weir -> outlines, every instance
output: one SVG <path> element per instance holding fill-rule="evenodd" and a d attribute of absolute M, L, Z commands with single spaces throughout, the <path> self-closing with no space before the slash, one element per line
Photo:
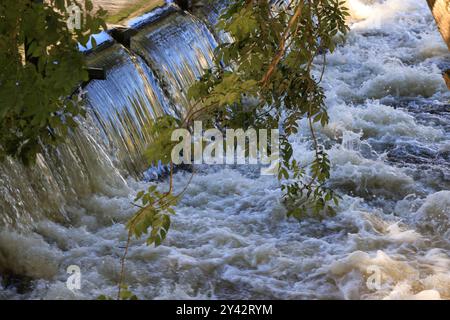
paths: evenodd
<path fill-rule="evenodd" d="M 131 39 L 131 50 L 141 55 L 145 60 L 154 70 L 163 83 L 164 88 L 174 107 L 173 111 L 180 117 L 189 104 L 186 94 L 189 87 L 203 72 L 203 70 L 212 65 L 213 54 L 213 50 L 217 44 L 213 36 L 204 23 L 190 14 L 185 12 L 180 11 L 172 13 L 165 18 L 141 28 L 138 34 Z"/>
<path fill-rule="evenodd" d="M 251 167 L 204 167 L 192 178 L 188 172 L 176 173 L 173 181 L 176 192 L 190 183 L 179 203 L 166 241 L 156 248 L 146 246 L 142 238 L 130 244 L 124 271 L 124 281 L 139 299 L 440 299 L 450 299 L 450 210 L 450 130 L 449 103 L 450 95 L 440 75 L 449 58 L 425 0 L 348 0 L 356 6 L 351 10 L 352 26 L 347 41 L 328 56 L 322 82 L 330 121 L 327 127 L 317 126 L 317 135 L 330 157 L 331 170 L 330 187 L 343 196 L 334 216 L 297 221 L 287 218 L 277 178 L 257 175 Z M 137 210 L 131 203 L 136 193 L 150 186 L 139 178 L 145 165 L 141 150 L 152 140 L 141 129 L 158 114 L 180 112 L 186 104 L 185 88 L 204 65 L 191 59 L 199 57 L 207 62 L 214 43 L 207 28 L 198 20 L 200 9 L 193 16 L 177 9 L 164 15 L 149 14 L 128 25 L 136 30 L 126 46 L 103 35 L 107 42 L 86 53 L 91 68 L 104 68 L 106 80 L 93 80 L 85 86 L 88 114 L 65 144 L 39 155 L 35 166 L 28 168 L 10 159 L 0 165 L 0 299 L 96 299 L 100 294 L 116 298 L 121 258 L 125 251 L 127 232 L 124 225 Z M 304 164 L 313 158 L 308 123 L 302 120 L 299 133 L 292 137 L 294 155 Z M 67 288 L 67 266 L 79 266 L 82 274 L 81 291 Z M 382 270 L 382 290 L 371 290 L 366 280 L 374 274 L 372 270 Z M 323 71 L 322 58 L 312 65 L 317 75 Z M 167 26 L 169 21 L 183 24 L 177 28 Z M 168 181 L 163 181 L 157 185 L 167 191 Z"/>
<path fill-rule="evenodd" d="M 88 118 L 79 120 L 81 128 L 72 134 L 67 143 L 38 157 L 37 165 L 29 169 L 16 161 L 9 159 L 0 165 L 0 211 L 0 225 L 27 227 L 35 221 L 47 216 L 53 220 L 65 220 L 65 207 L 77 202 L 82 198 L 95 192 L 111 194 L 123 193 L 126 186 L 125 177 L 130 176 L 141 178 L 148 165 L 143 155 L 145 149 L 153 140 L 146 129 L 152 120 L 164 114 L 181 115 L 189 103 L 186 94 L 189 87 L 212 62 L 213 51 L 217 43 L 215 36 L 210 30 L 218 18 L 218 14 L 223 5 L 194 8 L 195 16 L 181 9 L 170 0 L 165 6 L 130 21 L 129 28 L 116 29 L 108 32 L 127 46 L 109 38 L 95 50 L 88 50 L 86 54 L 89 66 L 94 70 L 103 70 L 107 80 L 92 80 L 85 87 L 87 100 Z M 226 35 L 219 35 L 220 40 L 227 39 Z M 438 7 L 439 1 L 432 8 Z"/>
<path fill-rule="evenodd" d="M 128 172 L 137 175 L 145 169 L 146 164 L 142 156 L 147 145 L 152 142 L 147 132 L 152 120 L 170 111 L 168 102 L 161 89 L 153 73 L 143 60 L 119 44 L 115 44 L 99 52 L 94 52 L 88 56 L 89 65 L 101 66 L 106 69 L 107 81 L 97 80 L 91 81 L 86 87 L 88 105 L 95 117 L 102 132 L 105 144 L 109 146 L 110 154 L 114 155 L 119 164 L 125 168 Z"/>
<path fill-rule="evenodd" d="M 15 160 L 9 159 L 0 165 L 0 211 L 0 225 L 21 228 L 31 228 L 34 222 L 46 217 L 54 221 L 66 221 L 66 207 L 93 193 L 113 195 L 127 193 L 126 176 L 142 178 L 143 171 L 149 167 L 142 153 L 153 139 L 148 133 L 148 127 L 152 120 L 164 114 L 180 115 L 188 105 L 186 90 L 202 73 L 204 69 L 211 65 L 213 52 L 216 43 L 214 37 L 202 21 L 171 3 L 164 8 L 159 10 L 156 15 L 148 14 L 142 19 L 133 19 L 137 32 L 128 34 L 131 50 L 109 38 L 95 50 L 89 48 L 85 51 L 90 70 L 102 70 L 107 80 L 92 80 L 84 87 L 88 115 L 86 119 L 79 119 L 80 127 L 69 136 L 68 142 L 39 156 L 36 165 L 28 169 Z"/>

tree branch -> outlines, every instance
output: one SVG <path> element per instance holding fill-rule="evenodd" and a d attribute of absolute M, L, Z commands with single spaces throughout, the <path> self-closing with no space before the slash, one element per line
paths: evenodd
<path fill-rule="evenodd" d="M 290 31 L 297 21 L 301 15 L 303 7 L 303 1 L 300 1 L 293 15 L 289 21 L 288 25 L 283 35 L 279 45 L 279 50 L 269 66 L 268 70 L 261 81 L 263 87 L 265 87 L 276 69 L 277 66 L 283 57 L 287 49 L 286 42 L 288 40 Z"/>

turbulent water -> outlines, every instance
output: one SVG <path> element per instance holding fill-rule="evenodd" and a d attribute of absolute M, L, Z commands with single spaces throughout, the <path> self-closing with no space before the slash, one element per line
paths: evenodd
<path fill-rule="evenodd" d="M 351 30 L 344 45 L 328 56 L 324 82 L 331 121 L 326 128 L 317 128 L 322 142 L 328 147 L 332 165 L 331 185 L 342 194 L 337 216 L 320 221 L 307 219 L 300 222 L 286 218 L 286 212 L 279 200 L 281 192 L 275 178 L 257 176 L 247 168 L 201 168 L 178 207 L 167 240 L 159 248 L 149 248 L 141 241 L 133 241 L 126 264 L 125 281 L 139 297 L 151 299 L 183 298 L 370 299 L 437 298 L 450 299 L 450 93 L 444 83 L 439 68 L 449 63 L 450 56 L 440 37 L 425 0 L 348 0 L 351 11 Z M 63 222 L 52 217 L 33 220 L 28 233 L 5 227 L 0 232 L 0 269 L 2 276 L 0 298 L 64 299 L 93 298 L 101 294 L 114 295 L 126 238 L 124 223 L 135 210 L 130 204 L 136 192 L 149 184 L 130 178 L 124 180 L 113 164 L 105 165 L 95 181 L 104 185 L 78 195 L 77 200 L 65 206 Z M 197 72 L 192 52 L 185 54 L 186 63 L 180 64 L 174 55 L 193 46 L 173 42 L 155 48 L 153 57 L 167 73 L 162 80 L 175 86 L 177 79 L 187 79 Z M 311 159 L 308 131 L 304 131 L 292 138 L 297 158 L 305 162 Z M 66 267 L 78 264 L 82 273 L 82 289 L 73 291 L 66 288 Z M 191 176 L 186 171 L 175 174 L 175 187 L 181 189 Z M 189 40 L 193 43 L 209 42 L 203 31 L 197 31 Z M 380 276 L 380 287 L 367 286 L 367 281 L 375 273 Z M 171 48 L 175 48 L 171 59 L 164 56 Z M 318 59 L 315 66 L 320 73 L 322 60 Z M 186 32 L 174 29 L 170 35 L 180 32 L 186 39 Z M 182 67 L 189 65 L 189 73 Z"/>

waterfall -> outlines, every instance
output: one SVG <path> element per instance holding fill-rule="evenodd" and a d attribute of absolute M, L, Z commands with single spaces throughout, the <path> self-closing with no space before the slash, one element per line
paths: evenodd
<path fill-rule="evenodd" d="M 115 44 L 99 52 L 92 53 L 88 58 L 88 65 L 105 68 L 107 80 L 92 80 L 86 88 L 88 104 L 100 126 L 106 143 L 110 148 L 110 154 L 114 154 L 119 166 L 123 167 L 130 173 L 138 175 L 146 168 L 146 162 L 142 155 L 147 145 L 152 141 L 147 131 L 152 120 L 166 113 L 170 113 L 169 105 L 153 73 L 140 57 L 135 55 L 119 44 Z"/>
<path fill-rule="evenodd" d="M 450 57 L 424 0 L 347 0 L 351 6 L 350 31 L 344 44 L 328 55 L 323 81 L 330 122 L 326 127 L 318 126 L 316 133 L 327 149 L 331 163 L 330 186 L 342 196 L 336 215 L 322 220 L 304 219 L 299 223 L 288 218 L 281 200 L 282 192 L 276 177 L 254 175 L 248 168 L 201 167 L 191 181 L 191 174 L 181 171 L 173 176 L 173 190 L 181 190 L 190 183 L 179 203 L 166 240 L 158 247 L 148 247 L 143 239 L 133 240 L 129 248 L 124 275 L 125 283 L 141 299 L 357 299 L 450 298 L 450 132 L 449 93 L 442 79 L 439 66 L 448 64 Z M 137 34 L 131 38 L 129 50 L 114 41 L 87 55 L 89 65 L 104 68 L 108 79 L 91 81 L 86 87 L 88 118 L 79 120 L 80 128 L 68 136 L 67 143 L 39 155 L 35 166 L 28 168 L 9 158 L 0 165 L 0 299 L 94 299 L 102 294 L 115 297 L 127 232 L 123 225 L 137 210 L 130 203 L 138 191 L 148 188 L 150 184 L 138 178 L 145 165 L 142 152 L 152 139 L 145 132 L 146 124 L 162 113 L 180 114 L 189 104 L 185 91 L 210 63 L 216 42 L 209 29 L 197 18 L 170 5 L 171 10 L 139 21 Z M 313 158 L 308 122 L 302 118 L 299 133 L 292 137 L 294 156 L 300 163 L 309 163 Z M 66 287 L 68 265 L 78 265 L 82 273 L 81 289 L 72 291 Z M 382 272 L 382 290 L 371 290 L 366 280 L 378 267 Z M 323 72 L 322 59 L 313 63 L 313 72 L 318 76 Z M 166 191 L 170 184 L 163 180 L 157 186 Z M 210 24 L 218 15 L 209 15 Z"/>
<path fill-rule="evenodd" d="M 188 13 L 178 11 L 170 14 L 154 23 L 148 25 L 141 28 L 139 33 L 131 39 L 131 49 L 143 56 L 146 61 L 155 71 L 164 84 L 164 88 L 174 105 L 176 114 L 181 115 L 185 109 L 189 104 L 186 94 L 189 87 L 203 72 L 203 70 L 211 66 L 212 62 L 214 49 L 217 44 L 214 37 L 203 22 Z"/>
<path fill-rule="evenodd" d="M 99 130 L 94 125 L 92 118 L 89 114 L 86 120 L 80 123 L 78 129 L 70 134 L 66 143 L 53 150 L 46 150 L 44 154 L 39 154 L 35 165 L 28 167 L 17 161 L 8 159 L 0 165 L 0 208 L 1 212 L 0 219 L 0 225 L 11 226 L 18 229 L 28 229 L 36 222 L 44 218 L 54 221 L 67 222 L 65 207 L 76 202 L 81 198 L 97 192 L 113 196 L 123 194 L 123 190 L 126 185 L 125 180 L 114 165 L 103 144 L 99 134 Z"/>
<path fill-rule="evenodd" d="M 129 192 L 125 180 L 128 175 L 139 178 L 148 166 L 143 155 L 146 148 L 153 140 L 147 131 L 152 120 L 164 114 L 180 115 L 188 105 L 186 90 L 202 73 L 205 68 L 211 66 L 214 48 L 217 44 L 207 27 L 200 20 L 170 4 L 166 12 L 145 22 L 139 22 L 139 33 L 132 38 L 131 51 L 114 41 L 87 54 L 88 66 L 104 68 L 107 80 L 94 80 L 88 83 L 85 88 L 88 113 L 87 119 L 78 119 L 79 128 L 70 134 L 66 143 L 53 150 L 48 150 L 43 154 L 38 155 L 36 164 L 28 169 L 15 160 L 9 159 L 0 165 L 0 225 L 26 229 L 32 226 L 34 222 L 47 218 L 53 221 L 67 221 L 65 208 L 94 193 L 106 194 L 112 196 Z"/>

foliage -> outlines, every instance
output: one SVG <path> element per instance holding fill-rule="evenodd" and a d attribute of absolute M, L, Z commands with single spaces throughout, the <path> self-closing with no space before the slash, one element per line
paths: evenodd
<path fill-rule="evenodd" d="M 324 102 L 325 95 L 320 85 L 321 79 L 314 78 L 311 68 L 315 58 L 322 54 L 325 60 L 326 51 L 334 52 L 335 46 L 334 37 L 345 34 L 348 30 L 344 20 L 348 13 L 342 0 L 295 0 L 287 4 L 283 2 L 274 4 L 266 0 L 234 0 L 221 16 L 217 28 L 233 37 L 233 42 L 220 44 L 215 52 L 215 64 L 190 88 L 188 94 L 193 106 L 186 112 L 184 119 L 178 120 L 168 116 L 160 118 L 149 130 L 154 139 L 146 154 L 151 163 L 156 163 L 160 158 L 166 163 L 170 162 L 170 154 L 174 143 L 169 140 L 174 128 L 191 128 L 194 120 L 203 120 L 220 128 L 282 128 L 281 151 L 282 164 L 279 169 L 278 178 L 283 181 L 282 189 L 285 193 L 284 197 L 291 206 L 290 215 L 299 218 L 311 212 L 317 214 L 325 210 L 332 214 L 333 210 L 328 204 L 332 199 L 336 205 L 338 200 L 332 189 L 326 188 L 326 182 L 330 175 L 330 163 L 324 148 L 319 144 L 314 131 L 314 123 L 328 124 L 328 116 Z M 178 198 L 172 195 L 172 172 L 169 193 L 161 194 L 153 187 L 139 193 L 136 199 L 142 201 L 140 209 L 127 225 L 129 235 L 140 236 L 152 228 L 146 243 L 159 245 L 166 235 L 170 224 L 170 214 L 175 214 L 172 207 Z M 298 119 L 308 118 L 315 158 L 311 164 L 300 164 L 293 157 L 293 151 L 289 136 L 298 132 Z"/>
<path fill-rule="evenodd" d="M 159 246 L 166 236 L 171 224 L 170 215 L 175 213 L 173 207 L 177 201 L 177 197 L 172 195 L 171 190 L 164 194 L 158 191 L 156 185 L 153 185 L 148 188 L 147 192 L 142 191 L 137 194 L 135 202 L 141 201 L 142 205 L 138 211 L 134 216 L 127 224 L 127 228 L 132 236 L 133 235 L 139 239 L 144 234 L 148 234 L 147 241 L 147 245 L 155 244 L 155 246 Z M 147 231 L 151 228 L 151 232 Z"/>
<path fill-rule="evenodd" d="M 120 285 L 121 289 L 118 298 L 118 300 L 138 300 L 138 297 L 130 291 L 127 285 L 122 284 Z M 106 295 L 101 295 L 97 297 L 97 300 L 115 300 L 111 297 Z"/>
<path fill-rule="evenodd" d="M 319 80 L 312 75 L 312 64 L 319 55 L 323 55 L 323 66 L 325 66 L 325 54 L 335 50 L 335 37 L 344 34 L 349 30 L 344 21 L 348 13 L 342 0 L 296 0 L 272 4 L 266 0 L 235 0 L 224 12 L 217 26 L 219 30 L 226 32 L 233 38 L 233 42 L 220 44 L 215 53 L 215 64 L 189 91 L 190 98 L 194 101 L 195 113 L 207 118 L 214 116 L 215 125 L 222 128 L 251 127 L 256 128 L 282 128 L 280 155 L 282 159 L 279 174 L 286 201 L 295 203 L 296 209 L 291 210 L 289 214 L 299 218 L 303 215 L 311 213 L 316 215 L 326 210 L 333 215 L 333 208 L 327 205 L 331 199 L 337 202 L 337 197 L 332 190 L 326 187 L 326 182 L 330 175 L 330 165 L 326 152 L 317 140 L 314 130 L 314 122 L 323 126 L 328 123 L 328 116 L 324 102 L 325 96 L 320 84 L 323 70 Z M 293 159 L 293 151 L 288 137 L 298 132 L 299 119 L 308 118 L 315 158 L 312 164 L 301 164 Z"/>
<path fill-rule="evenodd" d="M 0 4 L 0 157 L 3 158 L 8 155 L 17 157 L 26 163 L 34 162 L 36 153 L 41 152 L 44 145 L 54 145 L 62 141 L 70 129 L 76 127 L 75 117 L 84 114 L 84 109 L 78 98 L 71 96 L 77 86 L 88 78 L 82 53 L 78 51 L 78 43 L 85 45 L 90 41 L 95 46 L 95 39 L 90 40 L 90 34 L 99 32 L 101 28 L 106 28 L 102 19 L 107 13 L 101 9 L 91 14 L 93 7 L 91 1 L 61 0 L 36 1 L 30 0 L 2 0 Z M 82 18 L 81 29 L 70 30 L 67 24 L 69 13 L 66 9 L 74 4 L 86 10 Z"/>
<path fill-rule="evenodd" d="M 249 128 L 262 129 L 281 128 L 281 164 L 278 177 L 282 182 L 282 188 L 290 215 L 299 219 L 311 213 L 317 215 L 322 212 L 333 214 L 333 208 L 328 204 L 332 199 L 336 205 L 339 198 L 325 185 L 330 175 L 330 163 L 324 148 L 318 143 L 313 124 L 318 123 L 323 126 L 329 122 L 324 102 L 325 96 L 320 84 L 323 70 L 319 80 L 312 75 L 312 64 L 319 55 L 323 55 L 324 67 L 326 51 L 333 52 L 335 48 L 334 37 L 345 34 L 348 30 L 344 20 L 348 13 L 342 0 L 294 0 L 288 3 L 281 2 L 273 4 L 267 0 L 234 0 L 224 11 L 217 26 L 219 30 L 227 33 L 233 38 L 233 42 L 220 44 L 215 52 L 215 64 L 187 91 L 192 104 L 182 120 L 178 120 L 167 116 L 158 120 L 150 130 L 155 139 L 147 153 L 149 160 L 154 163 L 161 159 L 168 163 L 173 144 L 169 139 L 174 128 L 191 128 L 194 121 L 199 120 L 219 128 Z M 127 248 L 122 260 L 122 272 L 131 236 L 139 237 L 148 233 L 147 243 L 159 245 L 165 237 L 170 226 L 170 215 L 175 213 L 172 207 L 180 196 L 172 196 L 172 169 L 170 189 L 165 195 L 158 192 L 154 186 L 138 194 L 136 201 L 140 200 L 139 210 L 127 225 L 129 233 Z M 315 158 L 311 164 L 300 164 L 293 157 L 293 149 L 288 137 L 298 132 L 299 120 L 307 117 Z M 119 286 L 119 298 L 122 291 Z"/>
<path fill-rule="evenodd" d="M 178 120 L 169 115 L 165 115 L 156 119 L 149 127 L 147 133 L 153 140 L 151 144 L 148 147 L 145 153 L 148 162 L 152 164 L 157 164 L 159 160 L 163 163 L 168 164 L 171 159 L 171 152 L 173 147 L 175 146 L 176 142 L 171 141 L 171 135 L 174 129 L 176 129 L 180 124 Z"/>
<path fill-rule="evenodd" d="M 134 200 L 135 203 L 140 201 L 140 205 L 135 204 L 139 209 L 135 214 L 128 222 L 126 226 L 128 233 L 126 248 L 121 260 L 121 271 L 119 281 L 119 288 L 117 298 L 119 300 L 133 300 L 138 299 L 128 289 L 123 282 L 125 263 L 132 236 L 139 238 L 146 233 L 147 237 L 146 244 L 151 245 L 159 246 L 166 237 L 170 227 L 171 221 L 170 216 L 176 214 L 172 206 L 175 206 L 181 194 L 173 195 L 173 166 L 171 166 L 170 179 L 170 185 L 169 190 L 165 193 L 158 192 L 156 185 L 152 185 L 145 191 L 140 191 Z"/>

